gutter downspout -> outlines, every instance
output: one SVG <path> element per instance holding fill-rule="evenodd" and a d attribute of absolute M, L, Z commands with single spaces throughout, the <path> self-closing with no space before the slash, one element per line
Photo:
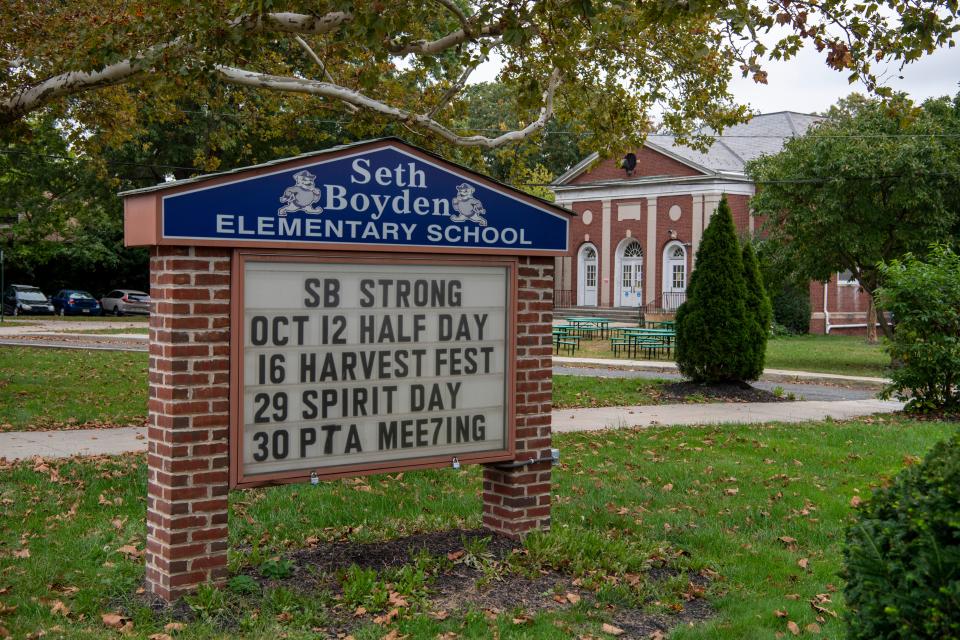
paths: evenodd
<path fill-rule="evenodd" d="M 828 336 L 832 327 L 830 323 L 830 318 L 828 308 L 828 292 L 829 280 L 823 283 L 823 310 L 825 321 L 825 334 Z"/>

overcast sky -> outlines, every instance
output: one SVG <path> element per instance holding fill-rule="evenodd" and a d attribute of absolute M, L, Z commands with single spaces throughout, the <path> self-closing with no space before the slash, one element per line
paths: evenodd
<path fill-rule="evenodd" d="M 839 99 L 855 91 L 867 93 L 862 83 L 848 84 L 847 74 L 839 73 L 828 68 L 821 54 L 809 47 L 789 62 L 767 62 L 764 67 L 769 72 L 768 85 L 759 85 L 748 79 L 741 78 L 737 72 L 731 85 L 731 91 L 738 100 L 763 113 L 787 110 L 811 113 L 824 111 Z M 905 91 L 916 101 L 944 95 L 954 96 L 960 89 L 960 46 L 952 49 L 942 49 L 907 66 L 901 72 L 895 67 L 888 67 L 884 84 L 898 91 Z"/>
<path fill-rule="evenodd" d="M 759 85 L 749 79 L 741 78 L 739 70 L 735 70 L 731 90 L 736 99 L 761 113 L 789 110 L 807 113 L 822 112 L 852 92 L 867 93 L 862 83 L 848 84 L 846 73 L 839 73 L 828 68 L 821 53 L 808 46 L 799 55 L 787 62 L 778 61 L 766 62 L 764 67 L 768 72 L 768 85 Z M 957 94 L 960 88 L 960 46 L 950 49 L 942 49 L 907 66 L 900 72 L 895 66 L 886 68 L 884 84 L 898 91 L 905 91 L 917 102 L 926 98 Z M 471 77 L 470 82 L 494 81 L 502 63 L 494 54 L 490 61 L 480 66 Z"/>

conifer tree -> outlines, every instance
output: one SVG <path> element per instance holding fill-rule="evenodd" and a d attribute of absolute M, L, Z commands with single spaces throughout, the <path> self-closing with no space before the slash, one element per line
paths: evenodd
<path fill-rule="evenodd" d="M 716 383 L 742 381 L 749 343 L 745 300 L 747 296 L 743 272 L 743 263 L 730 208 L 724 196 L 703 235 L 696 257 L 696 268 L 691 275 L 685 303 L 678 309 L 676 317 L 676 360 L 681 373 L 696 382 Z"/>
<path fill-rule="evenodd" d="M 762 374 L 764 366 L 766 346 L 772 317 L 772 305 L 766 292 L 756 256 L 750 243 L 746 242 L 743 247 L 742 254 L 743 270 L 747 296 L 745 302 L 747 317 L 747 330 L 749 338 L 747 349 L 748 356 L 745 360 L 741 378 L 745 380 L 757 380 Z"/>

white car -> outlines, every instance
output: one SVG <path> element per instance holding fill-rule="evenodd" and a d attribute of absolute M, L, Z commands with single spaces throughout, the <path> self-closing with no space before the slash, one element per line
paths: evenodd
<path fill-rule="evenodd" d="M 128 314 L 149 314 L 151 298 L 147 293 L 136 290 L 118 289 L 110 292 L 101 299 L 101 304 L 104 316 L 111 313 L 116 316 L 120 316 Z"/>

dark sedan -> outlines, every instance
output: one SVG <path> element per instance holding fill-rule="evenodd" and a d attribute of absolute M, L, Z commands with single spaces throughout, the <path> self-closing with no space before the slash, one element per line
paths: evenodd
<path fill-rule="evenodd" d="M 66 289 L 58 292 L 51 300 L 57 313 L 62 316 L 67 315 L 101 315 L 102 311 L 100 303 L 88 292 L 80 290 L 70 290 Z"/>
<path fill-rule="evenodd" d="M 3 308 L 5 314 L 17 316 L 21 315 L 46 314 L 54 314 L 54 307 L 40 289 L 29 285 L 10 285 L 3 293 Z"/>

